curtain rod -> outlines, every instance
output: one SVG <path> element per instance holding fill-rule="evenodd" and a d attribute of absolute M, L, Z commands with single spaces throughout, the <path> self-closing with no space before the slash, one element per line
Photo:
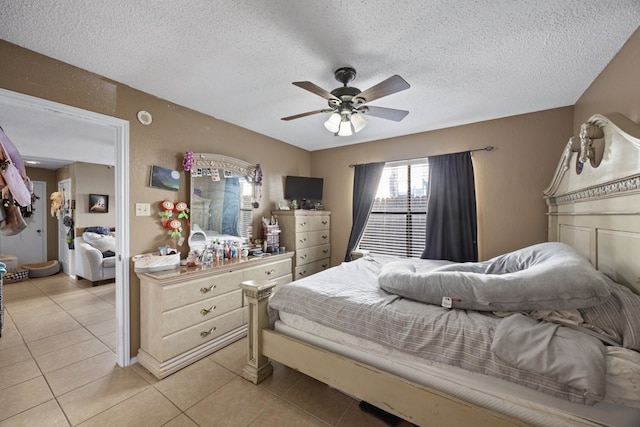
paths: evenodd
<path fill-rule="evenodd" d="M 485 146 L 487 147 L 461 151 L 457 152 L 440 154 L 440 155 L 455 154 L 467 152 L 488 151 L 492 151 L 496 147 L 492 146 Z M 388 163 L 413 160 L 428 157 L 430 156 L 425 156 L 423 157 L 419 157 L 408 159 L 393 160 L 387 161 L 385 162 Z M 348 164 L 351 169 L 359 164 Z"/>

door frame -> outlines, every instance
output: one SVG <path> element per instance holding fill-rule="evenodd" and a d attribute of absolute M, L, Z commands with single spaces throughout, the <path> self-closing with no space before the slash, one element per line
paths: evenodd
<path fill-rule="evenodd" d="M 65 229 L 64 220 L 64 214 L 58 216 L 58 241 L 57 243 L 59 256 L 57 257 L 62 261 L 63 255 L 67 258 L 62 262 L 63 272 L 72 277 L 76 277 L 71 275 L 73 264 L 74 264 L 71 259 L 69 245 L 66 241 L 66 235 L 64 238 L 61 232 Z M 63 199 L 65 204 L 70 203 L 71 197 L 70 198 L 71 178 L 65 178 L 57 182 L 57 191 L 62 192 L 64 196 Z M 64 206 L 65 210 L 71 211 L 71 206 Z"/>
<path fill-rule="evenodd" d="M 99 126 L 105 126 L 113 128 L 115 135 L 114 140 L 115 172 L 116 230 L 116 280 L 115 291 L 116 321 L 116 362 L 123 367 L 131 364 L 130 345 L 130 311 L 129 244 L 130 239 L 129 214 L 129 121 L 51 101 L 0 88 L 0 98 L 16 105 L 47 111 L 76 119 L 80 119 Z"/>
<path fill-rule="evenodd" d="M 16 255 L 20 264 L 27 263 L 38 263 L 48 261 L 47 234 L 47 220 L 46 215 L 47 185 L 46 181 L 37 180 L 33 180 L 33 194 L 38 195 L 37 200 L 32 203 L 33 209 L 31 217 L 26 219 L 27 227 L 23 232 L 12 236 L 0 236 L 0 253 L 9 253 Z M 35 229 L 35 225 L 30 218 L 36 218 L 40 220 L 40 229 L 36 230 L 36 235 L 31 242 L 31 236 L 24 237 Z M 17 244 L 21 248 L 14 248 Z M 35 250 L 34 246 L 39 248 Z"/>

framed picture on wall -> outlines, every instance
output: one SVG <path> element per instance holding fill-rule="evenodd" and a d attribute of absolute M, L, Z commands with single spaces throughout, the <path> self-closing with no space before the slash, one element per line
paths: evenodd
<path fill-rule="evenodd" d="M 109 195 L 91 194 L 89 196 L 89 213 L 104 213 L 108 212 L 108 203 Z"/>
<path fill-rule="evenodd" d="M 167 190 L 178 191 L 180 186 L 180 172 L 175 170 L 158 166 L 152 166 L 151 171 L 150 187 L 163 189 Z"/>

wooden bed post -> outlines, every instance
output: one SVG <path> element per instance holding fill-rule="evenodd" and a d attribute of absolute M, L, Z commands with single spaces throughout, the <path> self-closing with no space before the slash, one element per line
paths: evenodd
<path fill-rule="evenodd" d="M 262 337 L 261 330 L 269 327 L 269 317 L 267 311 L 267 307 L 268 301 L 277 282 L 270 280 L 251 280 L 242 282 L 241 286 L 248 303 L 249 314 L 248 327 L 248 340 L 247 363 L 243 369 L 242 376 L 256 385 L 272 374 L 273 368 L 268 358 L 262 354 Z"/>

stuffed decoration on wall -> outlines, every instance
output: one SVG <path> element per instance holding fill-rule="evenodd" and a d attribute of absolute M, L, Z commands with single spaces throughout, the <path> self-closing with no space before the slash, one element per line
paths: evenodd
<path fill-rule="evenodd" d="M 178 218 L 180 219 L 184 219 L 188 220 L 189 216 L 188 215 L 189 210 L 186 202 L 179 202 L 175 204 L 174 211 L 178 213 Z"/>
<path fill-rule="evenodd" d="M 159 214 L 161 218 L 161 223 L 163 227 L 166 227 L 169 220 L 172 216 L 174 207 L 174 203 L 166 199 L 159 203 L 161 204 L 160 205 L 161 210 Z"/>
<path fill-rule="evenodd" d="M 183 169 L 188 172 L 189 170 L 190 172 L 193 167 L 193 152 L 190 151 L 186 152 L 184 157 L 183 160 Z"/>
<path fill-rule="evenodd" d="M 181 230 L 182 232 L 182 224 L 180 220 L 176 219 L 172 219 L 167 222 L 167 223 L 166 227 L 170 229 L 171 233 L 170 234 L 172 238 L 177 237 L 179 238 L 182 237 Z"/>
<path fill-rule="evenodd" d="M 186 202 L 178 202 L 174 203 L 168 200 L 164 200 L 160 203 L 161 211 L 159 214 L 162 226 L 171 230 L 170 235 L 172 238 L 177 237 L 182 240 L 182 219 L 186 220 L 187 227 L 189 227 L 188 214 L 189 210 Z M 177 214 L 177 218 L 172 218 L 175 211 Z"/>
<path fill-rule="evenodd" d="M 51 206 L 51 216 L 54 217 L 58 217 L 59 219 L 60 212 L 64 203 L 64 196 L 62 192 L 54 192 L 50 194 Z"/>

